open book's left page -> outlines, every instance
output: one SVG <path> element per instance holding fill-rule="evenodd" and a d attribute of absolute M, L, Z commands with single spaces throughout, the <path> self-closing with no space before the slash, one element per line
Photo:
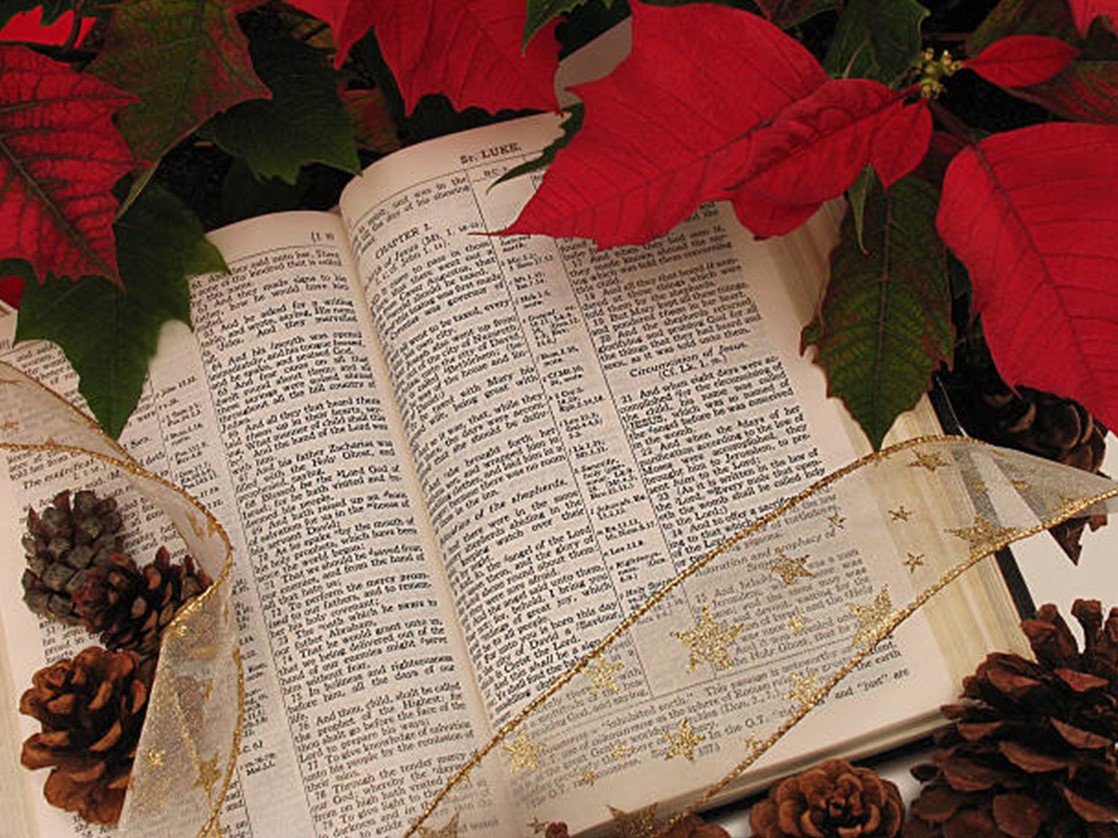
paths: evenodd
<path fill-rule="evenodd" d="M 206 503 L 232 536 L 236 558 L 234 590 L 244 669 L 246 701 L 241 758 L 224 808 L 223 833 L 227 838 L 281 835 L 399 835 L 445 775 L 487 735 L 442 585 L 424 547 L 406 458 L 402 458 L 379 374 L 351 293 L 348 257 L 339 220 L 328 214 L 298 213 L 246 222 L 213 234 L 231 269 L 228 275 L 195 278 L 192 287 L 194 334 L 178 323 L 166 326 L 144 395 L 120 442 L 144 466 L 182 486 Z M 14 702 L 36 668 L 90 642 L 80 629 L 61 630 L 32 616 L 19 601 L 20 530 L 27 507 L 44 505 L 60 476 L 40 474 L 31 461 L 4 462 L 11 478 L 0 482 L 0 533 L 11 546 L 1 610 L 15 693 L 5 698 L 8 721 L 13 722 Z M 44 804 L 40 789 L 45 774 L 16 769 L 19 797 L 29 802 L 39 835 L 93 835 L 97 831 Z M 64 358 L 52 346 L 6 344 L 3 357 L 77 400 Z M 475 835 L 497 818 L 497 795 L 479 775 L 461 817 Z M 166 533 L 154 527 L 129 545 L 144 564 Z M 18 719 L 15 742 L 34 732 L 31 719 Z M 5 754 L 5 770 L 13 768 L 19 754 Z"/>

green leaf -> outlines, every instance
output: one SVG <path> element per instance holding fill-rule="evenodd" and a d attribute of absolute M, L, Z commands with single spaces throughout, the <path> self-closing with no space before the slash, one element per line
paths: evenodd
<path fill-rule="evenodd" d="M 802 345 L 817 347 L 815 361 L 827 374 L 829 394 L 841 398 L 876 450 L 898 414 L 911 407 L 929 387 L 931 374 L 939 363 L 950 357 L 953 341 L 945 250 L 933 226 L 939 196 L 933 188 L 911 175 L 899 181 L 885 195 L 877 184 L 870 190 L 865 207 L 865 252 L 858 246 L 851 215 L 844 220 L 841 241 L 831 257 L 830 280 L 819 314 L 803 331 Z"/>
<path fill-rule="evenodd" d="M 100 277 L 86 277 L 75 281 L 50 275 L 42 285 L 31 283 L 25 288 L 17 323 L 16 342 L 44 338 L 60 345 L 79 377 L 79 389 L 97 419 L 111 436 L 118 437 L 138 401 L 149 360 L 156 350 L 160 328 L 168 319 L 190 323 L 188 275 L 224 270 L 224 263 L 218 250 L 206 240 L 196 216 L 172 194 L 154 184 L 143 191 L 128 212 L 115 224 L 120 272 L 128 291 L 124 291 Z"/>
<path fill-rule="evenodd" d="M 269 213 L 293 210 L 305 207 L 304 201 L 311 184 L 308 170 L 302 170 L 295 184 L 290 185 L 278 179 L 257 179 L 243 160 L 234 160 L 222 183 L 221 198 L 221 208 L 224 223 L 229 223 Z"/>
<path fill-rule="evenodd" d="M 136 157 L 155 164 L 164 153 L 216 113 L 246 100 L 271 96 L 252 69 L 246 37 L 238 25 L 233 6 L 224 0 L 123 0 L 115 7 L 106 32 L 104 47 L 87 71 L 136 96 L 141 100 L 123 111 L 118 124 Z"/>
<path fill-rule="evenodd" d="M 804 22 L 817 14 L 827 11 L 841 11 L 842 5 L 841 0 L 757 0 L 758 4 L 768 19 L 775 25 L 783 29 L 787 29 Z"/>
<path fill-rule="evenodd" d="M 1083 121 L 1118 123 L 1118 98 L 1114 95 L 1118 86 L 1118 39 L 1102 25 L 1092 27 L 1086 40 L 1081 39 L 1065 0 L 1003 0 L 984 20 L 967 41 L 968 54 L 976 55 L 994 42 L 1012 35 L 1042 35 L 1059 38 L 1077 47 L 1081 51 L 1073 61 L 1051 80 L 1028 88 L 1005 88 L 1011 95 L 1040 105 L 1064 118 Z"/>
<path fill-rule="evenodd" d="M 489 186 L 489 190 L 501 183 L 544 168 L 553 161 L 558 151 L 565 147 L 582 126 L 585 110 L 584 104 L 577 103 L 565 109 L 568 113 L 567 118 L 561 123 L 560 128 L 563 133 L 542 150 L 538 157 L 511 168 Z"/>
<path fill-rule="evenodd" d="M 354 127 L 338 96 L 338 78 L 327 63 L 324 53 L 300 41 L 284 38 L 254 40 L 250 46 L 254 67 L 273 92 L 272 99 L 245 102 L 213 118 L 202 131 L 228 153 L 244 159 L 258 178 L 279 178 L 293 185 L 303 164 L 320 162 L 348 172 L 359 173 L 360 165 L 354 140 Z"/>
<path fill-rule="evenodd" d="M 866 252 L 864 241 L 864 214 L 866 199 L 871 188 L 875 185 L 881 186 L 872 165 L 867 165 L 855 181 L 847 190 L 847 198 L 849 203 L 854 226 L 857 244 L 860 250 Z"/>
<path fill-rule="evenodd" d="M 914 0 L 850 0 L 840 18 L 823 65 L 832 76 L 868 78 L 890 85 L 894 84 L 911 68 L 921 52 L 920 24 L 929 14 L 928 10 Z"/>
<path fill-rule="evenodd" d="M 569 12 L 581 5 L 585 4 L 589 0 L 527 0 L 527 14 L 521 46 L 526 48 L 532 37 L 558 15 Z M 607 4 L 613 0 L 607 0 Z"/>

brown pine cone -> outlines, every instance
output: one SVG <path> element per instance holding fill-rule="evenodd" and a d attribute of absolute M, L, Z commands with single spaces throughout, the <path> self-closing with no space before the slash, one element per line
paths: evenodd
<path fill-rule="evenodd" d="M 74 624 L 81 623 L 72 601 L 73 592 L 83 584 L 88 568 L 107 564 L 109 555 L 121 549 L 121 535 L 122 521 L 113 498 L 100 499 L 91 491 L 62 491 L 40 512 L 29 509 L 26 523 L 27 531 L 22 540 L 27 566 L 22 577 L 25 601 L 33 612 Z"/>
<path fill-rule="evenodd" d="M 205 571 L 195 567 L 192 557 L 186 556 L 182 565 L 171 563 L 169 553 L 165 547 L 160 547 L 153 562 L 140 569 L 128 554 L 116 553 L 109 557 L 108 567 L 95 567 L 88 570 L 83 584 L 73 594 L 76 611 L 89 630 L 100 635 L 101 642 L 111 649 L 133 649 L 144 656 L 156 655 L 159 650 L 162 632 L 182 606 L 207 588 L 211 581 Z"/>
<path fill-rule="evenodd" d="M 754 805 L 750 813 L 750 824 L 755 834 L 761 838 L 784 838 L 790 836 L 813 838 L 877 838 L 890 838 L 899 834 L 904 817 L 904 807 L 898 788 L 871 770 L 854 766 L 843 760 L 836 759 L 827 761 L 781 782 L 769 790 L 768 798 Z"/>
<path fill-rule="evenodd" d="M 1118 608 L 1112 609 L 1104 624 L 1100 602 L 1077 600 L 1071 611 L 1083 627 L 1086 640 L 1082 654 L 1073 635 L 1053 605 L 1042 606 L 1035 619 L 1021 623 L 1037 660 L 1001 653 L 990 654 L 973 675 L 964 680 L 963 695 L 971 702 L 943 707 L 943 712 L 955 724 L 937 735 L 933 764 L 915 767 L 913 774 L 926 783 L 910 808 L 911 819 L 905 828 L 905 836 L 1031 836 L 1118 836 L 1118 757 L 1114 748 L 1118 735 Z"/>
<path fill-rule="evenodd" d="M 76 813 L 89 822 L 115 824 L 119 819 L 146 710 L 153 668 L 142 666 L 139 657 L 133 652 L 112 652 L 93 646 L 75 656 L 39 670 L 33 677 L 33 686 L 20 697 L 20 712 L 38 719 L 43 729 L 23 742 L 21 763 L 29 769 L 52 767 L 44 788 L 45 797 L 51 805 Z"/>

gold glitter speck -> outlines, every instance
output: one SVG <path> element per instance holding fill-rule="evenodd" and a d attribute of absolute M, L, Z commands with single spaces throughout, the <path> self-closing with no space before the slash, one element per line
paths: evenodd
<path fill-rule="evenodd" d="M 690 650 L 690 657 L 688 671 L 692 671 L 703 662 L 709 662 L 719 669 L 728 669 L 734 664 L 727 648 L 744 627 L 740 624 L 726 625 L 717 623 L 712 617 L 708 605 L 703 603 L 700 618 L 691 631 L 670 633 Z"/>
<path fill-rule="evenodd" d="M 631 747 L 619 740 L 614 740 L 611 746 L 611 757 L 615 759 L 620 760 L 632 755 L 633 751 Z"/>
<path fill-rule="evenodd" d="M 801 705 L 807 704 L 812 700 L 817 689 L 816 682 L 818 675 L 818 670 L 814 670 L 806 675 L 792 673 L 792 687 L 785 697 Z"/>
<path fill-rule="evenodd" d="M 146 762 L 150 768 L 155 769 L 162 767 L 164 763 L 165 751 L 161 749 L 152 748 L 147 751 L 145 755 Z"/>
<path fill-rule="evenodd" d="M 580 786 L 592 787 L 598 779 L 598 775 L 594 769 L 588 766 L 581 774 L 576 784 Z"/>
<path fill-rule="evenodd" d="M 615 693 L 619 692 L 619 686 L 616 680 L 617 673 L 624 669 L 624 663 L 620 661 L 613 663 L 607 663 L 603 656 L 598 656 L 590 666 L 582 671 L 588 682 L 588 691 L 592 694 L 602 691 L 607 691 Z"/>
<path fill-rule="evenodd" d="M 847 609 L 859 620 L 859 626 L 851 645 L 853 647 L 862 647 L 875 640 L 878 633 L 888 623 L 893 610 L 887 586 L 883 586 L 871 604 L 861 605 L 854 603 L 847 603 Z"/>
<path fill-rule="evenodd" d="M 917 567 L 922 567 L 924 564 L 924 554 L 920 554 L 906 553 L 907 557 L 903 564 L 908 568 L 910 573 L 914 573 Z"/>
<path fill-rule="evenodd" d="M 997 547 L 1000 542 L 1008 541 L 1019 532 L 1016 528 L 1008 527 L 1003 527 L 996 525 L 980 514 L 976 514 L 971 526 L 963 528 L 950 528 L 945 530 L 950 534 L 954 535 L 968 542 L 971 546 L 973 555 L 989 552 Z"/>
<path fill-rule="evenodd" d="M 706 740 L 706 737 L 692 730 L 689 720 L 685 718 L 680 721 L 674 734 L 670 729 L 661 729 L 661 735 L 669 745 L 668 749 L 665 754 L 665 761 L 678 756 L 684 757 L 689 761 L 694 762 L 694 752 L 697 745 Z"/>
<path fill-rule="evenodd" d="M 807 570 L 805 566 L 808 556 L 789 557 L 782 551 L 778 551 L 776 562 L 769 565 L 768 570 L 780 576 L 785 586 L 789 586 L 798 578 L 806 578 L 814 576 L 812 572 Z"/>
<path fill-rule="evenodd" d="M 793 633 L 798 635 L 806 626 L 806 621 L 800 614 L 795 614 L 789 617 L 788 623 Z"/>
<path fill-rule="evenodd" d="M 211 759 L 198 762 L 197 775 L 194 783 L 194 787 L 202 787 L 206 792 L 207 796 L 212 796 L 214 788 L 221 777 L 221 772 L 217 765 L 219 757 L 216 753 Z"/>
<path fill-rule="evenodd" d="M 929 453 L 924 451 L 919 451 L 915 453 L 915 459 L 908 465 L 913 468 L 924 468 L 933 473 L 939 468 L 950 466 L 948 462 L 944 461 L 938 452 Z"/>
<path fill-rule="evenodd" d="M 459 816 L 457 812 L 442 828 L 435 830 L 420 826 L 418 831 L 421 838 L 458 838 L 458 822 Z"/>
<path fill-rule="evenodd" d="M 538 758 L 543 749 L 543 745 L 531 742 L 522 730 L 513 742 L 502 746 L 510 758 L 509 774 L 515 774 L 522 770 L 539 770 Z"/>
<path fill-rule="evenodd" d="M 907 522 L 914 513 L 909 510 L 903 504 L 895 509 L 888 510 L 892 521 L 898 521 Z"/>

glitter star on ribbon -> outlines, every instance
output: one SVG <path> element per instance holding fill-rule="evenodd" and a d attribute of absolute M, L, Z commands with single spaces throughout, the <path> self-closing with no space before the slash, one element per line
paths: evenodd
<path fill-rule="evenodd" d="M 457 812 L 442 828 L 436 830 L 420 826 L 418 831 L 420 838 L 458 838 L 458 822 L 459 816 Z"/>
<path fill-rule="evenodd" d="M 653 804 L 635 811 L 629 812 L 609 806 L 617 838 L 651 838 L 655 833 L 655 810 L 657 804 Z"/>
<path fill-rule="evenodd" d="M 515 774 L 522 770 L 530 770 L 534 771 L 539 769 L 538 758 L 543 749 L 543 745 L 531 742 L 522 730 L 516 739 L 510 743 L 502 746 L 510 758 L 509 774 Z"/>
<path fill-rule="evenodd" d="M 534 834 L 542 834 L 546 832 L 548 823 L 540 820 L 538 817 L 534 817 L 532 821 L 528 824 Z"/>
<path fill-rule="evenodd" d="M 814 576 L 812 572 L 807 570 L 805 566 L 808 556 L 789 557 L 782 551 L 777 552 L 777 561 L 768 566 L 768 570 L 780 576 L 785 586 L 789 586 L 798 578 L 806 578 Z"/>
<path fill-rule="evenodd" d="M 837 512 L 827 516 L 826 520 L 836 529 L 841 530 L 845 530 L 845 523 L 846 519 Z"/>
<path fill-rule="evenodd" d="M 887 586 L 883 586 L 871 604 L 861 605 L 853 603 L 847 603 L 847 609 L 859 620 L 859 626 L 850 647 L 862 647 L 875 640 L 878 633 L 888 622 L 892 615 L 893 609 Z"/>
<path fill-rule="evenodd" d="M 948 462 L 944 461 L 938 452 L 929 453 L 924 451 L 919 451 L 915 453 L 915 459 L 908 465 L 913 468 L 924 468 L 933 473 L 939 468 L 949 466 Z"/>
<path fill-rule="evenodd" d="M 669 745 L 665 755 L 665 760 L 669 760 L 680 755 L 693 763 L 694 759 L 694 752 L 697 745 L 706 740 L 706 737 L 692 730 L 689 720 L 685 718 L 678 723 L 677 731 L 673 734 L 670 729 L 661 729 L 661 735 Z"/>
<path fill-rule="evenodd" d="M 590 766 L 584 769 L 576 783 L 576 785 L 588 787 L 592 787 L 598 779 L 597 772 Z"/>
<path fill-rule="evenodd" d="M 797 673 L 792 673 L 792 689 L 784 696 L 800 705 L 804 705 L 812 701 L 817 690 L 816 681 L 818 677 L 818 670 L 814 670 L 804 676 Z"/>
<path fill-rule="evenodd" d="M 694 671 L 702 662 L 709 662 L 719 669 L 728 669 L 734 664 L 727 648 L 733 641 L 743 628 L 742 624 L 723 625 L 716 622 L 711 615 L 708 605 L 702 604 L 700 619 L 692 630 L 670 633 L 691 651 L 688 672 Z"/>
<path fill-rule="evenodd" d="M 910 573 L 914 573 L 917 567 L 920 567 L 924 565 L 924 554 L 918 554 L 906 553 L 907 559 L 902 563 L 909 569 Z"/>
<path fill-rule="evenodd" d="M 619 692 L 619 686 L 616 680 L 617 673 L 624 669 L 624 663 L 620 661 L 613 663 L 607 663 L 603 656 L 597 656 L 591 664 L 582 671 L 588 682 L 587 689 L 592 695 L 600 691 Z"/>
<path fill-rule="evenodd" d="M 618 760 L 624 759 L 633 754 L 633 749 L 629 746 L 619 740 L 614 740 L 611 745 L 611 758 Z"/>
<path fill-rule="evenodd" d="M 913 513 L 902 504 L 895 509 L 890 509 L 889 512 L 892 521 L 896 521 L 907 522 Z"/>
<path fill-rule="evenodd" d="M 212 797 L 214 788 L 221 777 L 221 772 L 217 765 L 219 757 L 216 753 L 211 759 L 198 762 L 197 775 L 194 783 L 194 787 L 202 787 L 206 792 L 207 796 Z"/>
<path fill-rule="evenodd" d="M 794 634 L 798 635 L 806 626 L 806 621 L 800 614 L 795 614 L 789 617 L 788 624 Z"/>
<path fill-rule="evenodd" d="M 980 514 L 976 514 L 971 526 L 963 528 L 949 528 L 945 531 L 966 541 L 972 546 L 971 555 L 985 554 L 997 548 L 1000 544 L 1010 540 L 1020 531 L 1014 528 L 998 526 Z"/>

